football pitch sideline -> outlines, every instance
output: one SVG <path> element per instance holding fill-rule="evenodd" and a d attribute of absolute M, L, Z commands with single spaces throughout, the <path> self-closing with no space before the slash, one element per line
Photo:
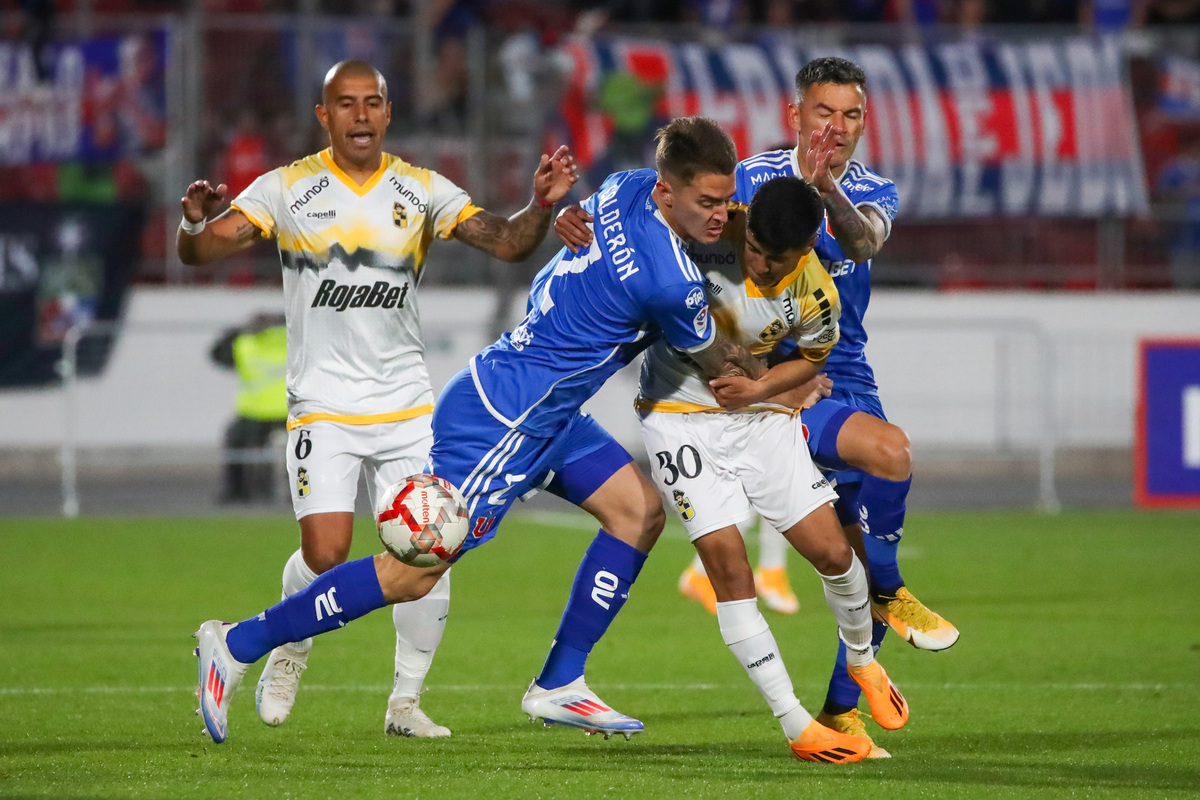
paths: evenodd
<path fill-rule="evenodd" d="M 1200 515 L 1114 511 L 1045 516 L 1027 512 L 910 514 L 900 558 L 910 589 L 961 628 L 961 642 L 944 653 L 919 652 L 890 636 L 879 657 L 912 706 L 910 723 L 900 731 L 867 730 L 894 758 L 840 766 L 796 762 L 765 704 L 721 640 L 715 619 L 676 593 L 676 580 L 693 553 L 678 527 L 670 524 L 616 622 L 589 661 L 588 682 L 606 701 L 646 722 L 646 731 L 629 742 L 529 724 L 518 704 L 550 645 L 577 562 L 594 532 L 585 515 L 511 516 L 495 541 L 454 568 L 451 617 L 421 705 L 454 735 L 444 740 L 395 739 L 382 733 L 395 638 L 388 612 L 377 612 L 317 641 L 288 723 L 269 729 L 255 715 L 253 691 L 261 666 L 252 667 L 231 709 L 229 742 L 217 746 L 204 735 L 196 709 L 192 631 L 206 618 L 241 619 L 277 601 L 282 564 L 296 546 L 295 523 L 288 518 L 0 519 L 0 579 L 5 610 L 0 622 L 0 798 L 546 798 L 1047 797 L 1195 797 L 1200 795 Z M 792 618 L 766 612 L 803 704 L 818 712 L 834 653 L 836 631 L 813 570 L 794 553 L 788 567 L 803 608 Z M 369 523 L 357 529 L 356 557 L 380 549 Z"/>

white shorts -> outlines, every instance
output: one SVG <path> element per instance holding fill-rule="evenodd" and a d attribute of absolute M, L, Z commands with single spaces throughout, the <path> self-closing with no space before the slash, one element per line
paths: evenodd
<path fill-rule="evenodd" d="M 642 433 L 651 463 L 652 479 L 667 502 L 668 512 L 673 509 L 681 518 L 691 542 L 718 529 L 744 522 L 754 510 L 780 532 L 784 532 L 825 503 L 836 501 L 837 495 L 813 463 L 804 438 L 800 417 L 776 412 L 733 413 L 674 413 L 650 412 L 642 420 Z"/>
<path fill-rule="evenodd" d="M 372 509 L 384 491 L 397 481 L 425 470 L 432 442 L 431 415 L 426 414 L 409 420 L 365 425 L 353 425 L 328 421 L 317 421 L 289 431 L 286 459 L 292 500 L 296 519 L 315 513 L 354 512 L 360 471 L 366 469 Z"/>

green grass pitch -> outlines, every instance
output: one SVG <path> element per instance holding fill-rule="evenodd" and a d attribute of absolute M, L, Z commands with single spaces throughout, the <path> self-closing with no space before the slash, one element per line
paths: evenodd
<path fill-rule="evenodd" d="M 668 527 L 623 612 L 589 663 L 589 682 L 609 703 L 644 720 L 648 731 L 630 742 L 532 726 L 519 711 L 519 699 L 550 644 L 577 560 L 590 539 L 585 517 L 512 517 L 492 544 L 455 568 L 450 622 L 422 704 L 455 734 L 445 741 L 386 738 L 381 725 L 391 674 L 392 631 L 388 612 L 378 612 L 317 641 L 292 718 L 280 729 L 262 726 L 253 710 L 254 667 L 232 707 L 230 741 L 213 746 L 195 715 L 193 632 L 205 618 L 241 619 L 277 601 L 280 569 L 297 542 L 294 523 L 285 518 L 0 520 L 0 798 L 510 798 L 1195 797 L 1200 795 L 1200 516 L 1179 513 L 1073 512 L 1055 516 L 1015 513 L 911 514 L 901 562 L 911 589 L 961 627 L 962 640 L 945 654 L 921 653 L 891 637 L 880 657 L 911 703 L 912 719 L 901 732 L 872 731 L 893 759 L 839 767 L 793 761 L 776 722 L 720 639 L 714 619 L 678 596 L 674 584 L 692 551 L 677 526 Z M 794 618 L 767 613 L 802 702 L 818 710 L 835 645 L 834 627 L 810 568 L 794 556 L 789 568 L 803 608 Z M 375 551 L 374 532 L 359 529 L 355 554 Z"/>

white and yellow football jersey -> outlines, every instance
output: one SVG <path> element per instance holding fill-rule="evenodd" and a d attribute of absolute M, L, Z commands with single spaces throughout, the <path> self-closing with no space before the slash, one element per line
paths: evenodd
<path fill-rule="evenodd" d="M 459 223 L 480 211 L 464 191 L 442 176 L 384 153 L 381 167 L 361 186 L 336 165 L 328 149 L 260 176 L 231 204 L 261 230 L 263 237 L 276 239 L 282 265 L 288 335 L 288 384 L 290 428 L 323 419 L 359 425 L 405 419 L 432 412 L 433 394 L 423 356 L 424 349 L 415 290 L 433 236 L 449 239 Z"/>
<path fill-rule="evenodd" d="M 695 249 L 691 258 L 706 273 L 706 286 L 713 318 L 726 337 L 741 344 L 765 362 L 767 356 L 786 336 L 793 336 L 803 357 L 815 362 L 823 361 L 839 338 L 840 303 L 835 285 L 815 254 L 810 252 L 796 265 L 796 269 L 772 288 L 757 287 L 742 270 L 742 236 L 736 225 L 730 225 L 730 234 L 715 245 Z M 704 377 L 691 360 L 661 340 L 647 350 L 642 366 L 637 406 L 640 411 L 678 412 L 721 411 Z M 767 406 L 755 405 L 744 410 L 761 411 Z"/>

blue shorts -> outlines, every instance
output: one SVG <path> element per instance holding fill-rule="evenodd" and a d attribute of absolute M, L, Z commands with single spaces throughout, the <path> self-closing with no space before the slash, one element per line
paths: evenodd
<path fill-rule="evenodd" d="M 851 467 L 837 454 L 837 437 L 846 420 L 854 413 L 860 411 L 886 421 L 878 395 L 873 393 L 854 393 L 835 388 L 830 397 L 822 399 L 811 408 L 801 412 L 801 419 L 806 429 L 808 446 L 815 462 L 830 480 L 841 499 L 836 505 L 839 518 L 845 526 L 857 521 L 857 489 L 866 475 L 861 470 Z"/>
<path fill-rule="evenodd" d="M 619 469 L 634 460 L 630 454 L 590 416 L 578 412 L 551 438 L 533 437 L 498 422 L 485 407 L 466 369 L 449 382 L 437 400 L 432 420 L 433 444 L 430 453 L 430 471 L 456 485 L 465 498 L 470 516 L 471 531 L 456 559 L 492 538 L 513 502 L 543 488 L 579 506 Z"/>

